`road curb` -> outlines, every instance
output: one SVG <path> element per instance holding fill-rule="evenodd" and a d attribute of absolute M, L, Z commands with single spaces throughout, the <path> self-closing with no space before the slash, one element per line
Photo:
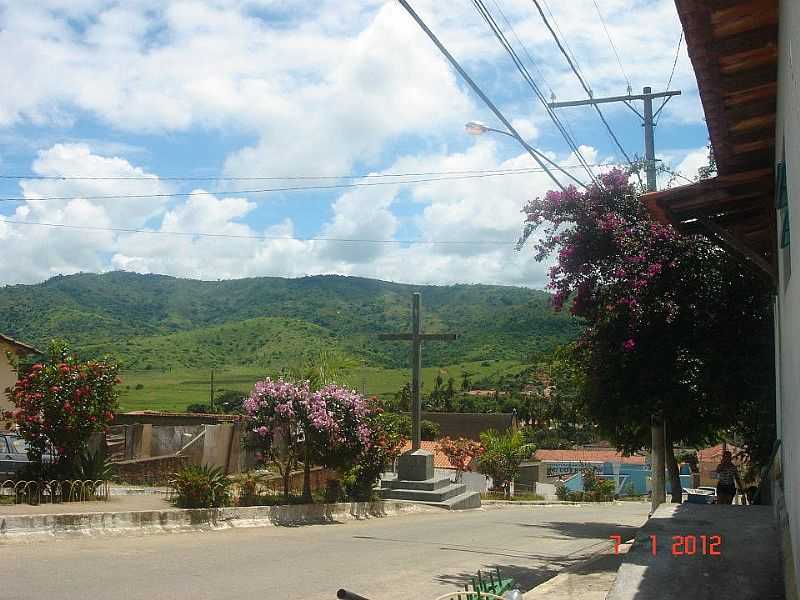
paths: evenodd
<path fill-rule="evenodd" d="M 371 502 L 285 506 L 229 507 L 214 509 L 172 509 L 145 511 L 0 516 L 0 545 L 49 540 L 55 538 L 109 536 L 239 528 L 334 523 L 340 523 L 424 512 L 441 512 L 437 509 L 407 502 Z"/>
<path fill-rule="evenodd" d="M 521 506 L 525 505 L 542 506 L 556 506 L 561 505 L 576 506 L 616 505 L 621 503 L 617 501 L 603 502 L 589 502 L 559 501 L 558 500 L 552 501 L 520 501 L 498 500 L 482 500 L 482 504 L 489 506 L 493 505 L 504 506 Z"/>

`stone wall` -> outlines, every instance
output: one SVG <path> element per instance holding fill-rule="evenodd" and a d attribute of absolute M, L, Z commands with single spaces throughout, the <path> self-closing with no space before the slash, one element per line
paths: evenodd
<path fill-rule="evenodd" d="M 117 462 L 113 464 L 114 472 L 117 480 L 124 483 L 158 485 L 166 485 L 175 473 L 190 463 L 185 456 L 168 456 L 134 459 Z"/>
<path fill-rule="evenodd" d="M 319 467 L 311 468 L 311 491 L 325 490 L 328 480 L 333 479 L 339 479 L 340 475 L 335 471 Z M 259 485 L 262 490 L 267 490 L 278 493 L 283 491 L 283 481 L 280 476 L 276 476 Z M 290 477 L 290 488 L 293 493 L 298 494 L 302 492 L 303 480 L 304 472 L 301 470 L 292 473 Z"/>

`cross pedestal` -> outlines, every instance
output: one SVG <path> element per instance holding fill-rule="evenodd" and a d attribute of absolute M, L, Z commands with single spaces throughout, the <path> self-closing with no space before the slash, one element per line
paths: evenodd
<path fill-rule="evenodd" d="M 419 481 L 430 480 L 434 478 L 434 455 L 429 451 L 420 449 L 418 450 L 412 450 L 401 455 L 398 459 L 397 471 L 398 475 L 398 480 L 407 481 Z"/>

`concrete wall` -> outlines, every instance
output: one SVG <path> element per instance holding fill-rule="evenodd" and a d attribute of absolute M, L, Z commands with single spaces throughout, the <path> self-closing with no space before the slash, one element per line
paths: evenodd
<path fill-rule="evenodd" d="M 800 3 L 795 0 L 780 0 L 778 64 L 778 98 L 776 132 L 776 161 L 785 161 L 788 187 L 788 208 L 791 225 L 791 243 L 789 247 L 779 251 L 779 281 L 776 306 L 777 406 L 779 434 L 782 441 L 781 456 L 784 495 L 791 539 L 784 553 L 791 552 L 792 558 L 787 562 L 794 565 L 794 573 L 800 573 L 800 437 L 797 433 L 800 429 L 800 89 Z M 779 211 L 777 222 L 777 239 L 780 240 L 783 213 Z M 800 595 L 800 589 L 796 585 L 794 590 L 787 590 L 787 594 Z"/>
<path fill-rule="evenodd" d="M 422 412 L 422 419 L 431 421 L 440 425 L 440 437 L 464 437 L 475 440 L 479 440 L 480 433 L 490 429 L 495 429 L 499 431 L 503 431 L 516 426 L 515 417 L 510 413 L 454 413 Z M 411 413 L 403 413 L 409 416 Z"/>
<path fill-rule="evenodd" d="M 138 423 L 113 427 L 113 438 L 124 440 L 124 443 L 116 444 L 111 458 L 117 461 L 124 460 L 129 461 L 174 456 L 179 452 L 188 464 L 203 464 L 220 467 L 230 473 L 239 472 L 241 467 L 241 439 L 243 426 L 239 423 L 223 423 L 215 425 L 169 426 L 157 426 L 147 423 Z"/>

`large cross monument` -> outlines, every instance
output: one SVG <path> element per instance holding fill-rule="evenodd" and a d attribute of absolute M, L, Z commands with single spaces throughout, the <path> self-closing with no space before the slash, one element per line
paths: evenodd
<path fill-rule="evenodd" d="M 382 496 L 388 499 L 409 500 L 439 505 L 448 508 L 471 508 L 480 506 L 480 496 L 478 492 L 467 492 L 465 485 L 452 483 L 448 476 L 435 477 L 433 452 L 421 449 L 421 357 L 423 341 L 448 341 L 457 339 L 458 335 L 450 333 L 428 334 L 422 333 L 421 299 L 419 291 L 412 294 L 412 333 L 402 333 L 382 334 L 378 337 L 383 340 L 412 341 L 412 449 L 399 457 L 397 478 L 383 482 Z"/>

